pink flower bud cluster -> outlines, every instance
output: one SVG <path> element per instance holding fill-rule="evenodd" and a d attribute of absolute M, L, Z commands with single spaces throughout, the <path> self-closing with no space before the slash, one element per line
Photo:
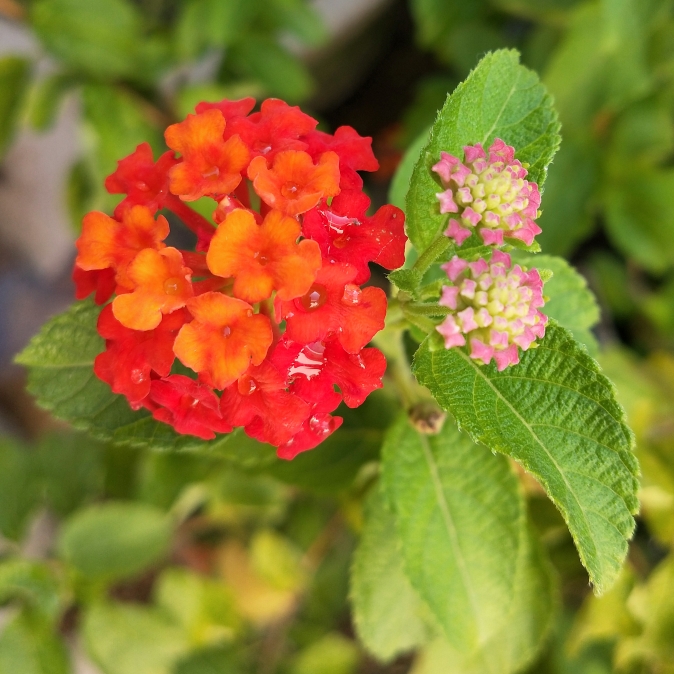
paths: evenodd
<path fill-rule="evenodd" d="M 468 342 L 471 348 L 470 357 L 487 364 L 494 358 L 499 371 L 519 362 L 518 346 L 524 350 L 536 345 L 535 340 L 544 336 L 547 317 L 538 310 L 544 303 L 542 292 L 543 283 L 537 269 L 526 271 L 518 265 L 513 266 L 510 255 L 495 249 L 489 262 L 483 259 L 469 263 L 456 256 L 442 266 L 452 284 L 444 286 L 439 304 L 454 310 L 436 329 L 444 338 L 446 348 L 462 346 Z"/>
<path fill-rule="evenodd" d="M 441 159 L 431 169 L 440 176 L 444 190 L 436 195 L 440 202 L 440 213 L 457 214 L 450 219 L 445 235 L 461 246 L 474 230 L 478 232 L 485 245 L 503 246 L 505 237 L 519 239 L 529 246 L 541 229 L 533 220 L 538 216 L 541 197 L 536 183 L 525 180 L 527 172 L 519 160 L 514 159 L 514 148 L 500 139 L 495 139 L 488 151 L 488 157 L 480 143 L 464 147 L 464 162 L 446 152 L 441 152 Z"/>

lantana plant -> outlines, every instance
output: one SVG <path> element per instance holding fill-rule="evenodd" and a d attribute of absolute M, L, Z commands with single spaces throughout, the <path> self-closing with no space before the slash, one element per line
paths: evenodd
<path fill-rule="evenodd" d="M 251 469 L 269 465 L 269 449 L 281 459 L 302 462 L 308 453 L 319 463 L 327 440 L 345 456 L 359 450 L 340 440 L 341 409 L 358 407 L 384 384 L 399 415 L 388 430 L 374 472 L 356 456 L 355 494 L 367 493 L 361 544 L 354 561 L 351 592 L 356 629 L 366 648 L 383 661 L 432 639 L 461 672 L 481 657 L 507 664 L 479 671 L 515 671 L 533 659 L 548 629 L 554 582 L 541 545 L 528 522 L 521 484 L 543 489 L 564 517 L 597 594 L 612 586 L 620 570 L 634 526 L 638 469 L 631 433 L 610 383 L 576 335 L 593 347 L 586 324 L 569 309 L 549 268 L 577 281 L 577 272 L 552 258 L 535 259 L 546 170 L 560 142 L 559 124 L 550 98 L 534 74 L 520 65 L 514 51 L 490 53 L 446 101 L 419 154 L 405 159 L 395 183 L 406 187 L 405 210 L 386 204 L 373 211 L 359 172 L 378 169 L 370 141 L 344 125 L 331 134 L 316 130 L 317 120 L 282 101 L 248 99 L 199 104 L 193 114 L 165 129 L 167 151 L 156 158 L 146 142 L 121 161 L 105 183 L 110 193 L 123 195 L 113 214 L 93 212 L 84 217 L 73 275 L 78 303 L 51 321 L 18 358 L 29 368 L 30 390 L 57 416 L 111 442 L 223 454 Z M 390 298 L 372 273 L 371 262 L 390 272 Z M 593 303 L 590 292 L 578 281 L 573 302 Z"/>

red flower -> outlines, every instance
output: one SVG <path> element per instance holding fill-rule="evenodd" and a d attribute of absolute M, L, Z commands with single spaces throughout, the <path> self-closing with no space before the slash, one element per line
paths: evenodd
<path fill-rule="evenodd" d="M 278 153 L 274 158 L 272 168 L 268 167 L 267 160 L 260 156 L 252 160 L 248 168 L 248 177 L 252 180 L 255 191 L 267 205 L 289 216 L 294 217 L 306 212 L 318 204 L 322 198 L 333 196 L 339 193 L 339 175 L 338 156 L 332 152 L 322 154 L 316 166 L 306 152 L 289 150 Z"/>
<path fill-rule="evenodd" d="M 208 292 L 191 300 L 188 307 L 195 320 L 183 326 L 175 342 L 174 351 L 183 364 L 200 374 L 202 380 L 218 389 L 222 390 L 238 379 L 248 368 L 250 364 L 258 365 L 263 361 L 272 342 L 273 335 L 269 319 L 265 316 L 253 313 L 252 307 L 247 303 L 216 292 Z"/>
<path fill-rule="evenodd" d="M 163 241 L 169 234 L 169 224 L 161 214 L 155 223 L 151 210 L 143 206 L 134 206 L 123 213 L 121 222 L 99 212 L 89 212 L 83 219 L 82 233 L 76 242 L 79 253 L 76 259 L 77 266 L 86 271 L 99 270 L 113 268 L 116 272 L 116 279 L 119 284 L 127 288 L 134 287 L 127 274 L 127 267 L 141 250 L 146 249 L 160 250 L 165 247 Z"/>
<path fill-rule="evenodd" d="M 126 198 L 115 208 L 115 216 L 120 219 L 124 211 L 128 208 L 135 205 L 142 205 L 154 212 L 163 208 L 169 192 L 169 170 L 179 162 L 172 151 L 165 152 L 154 163 L 152 149 L 148 143 L 144 142 L 137 146 L 134 152 L 118 162 L 117 170 L 105 179 L 105 186 L 107 191 L 113 194 L 127 194 Z"/>
<path fill-rule="evenodd" d="M 225 132 L 225 138 L 230 134 L 238 134 L 250 149 L 253 156 L 263 156 L 271 160 L 279 152 L 285 150 L 306 150 L 307 144 L 300 138 L 313 130 L 318 122 L 295 106 L 290 106 L 285 102 L 278 99 L 266 99 L 261 105 L 261 110 L 246 117 L 240 116 L 232 121 Z"/>
<path fill-rule="evenodd" d="M 299 431 L 303 423 L 310 415 L 311 407 L 298 397 L 287 392 L 285 379 L 269 360 L 265 360 L 258 366 L 251 366 L 242 377 L 223 392 L 221 406 L 224 416 L 235 426 L 243 426 L 246 433 L 251 437 L 277 446 L 286 442 Z"/>
<path fill-rule="evenodd" d="M 76 299 L 81 300 L 87 297 L 93 292 L 95 292 L 95 302 L 99 305 L 105 304 L 110 298 L 115 291 L 117 284 L 115 278 L 115 272 L 113 268 L 86 271 L 74 264 L 72 275 L 73 282 L 75 283 L 75 295 Z"/>
<path fill-rule="evenodd" d="M 305 344 L 336 338 L 348 353 L 357 354 L 384 325 L 386 310 L 386 296 L 383 290 L 373 287 L 360 288 L 353 282 L 359 270 L 349 264 L 325 264 L 318 274 L 315 282 L 307 293 L 300 298 L 286 302 L 276 299 L 276 314 L 286 320 L 286 335 L 290 340 Z"/>
<path fill-rule="evenodd" d="M 109 384 L 113 392 L 125 395 L 133 408 L 150 393 L 151 371 L 164 378 L 169 374 L 174 361 L 173 345 L 178 332 L 182 325 L 189 320 L 189 316 L 185 310 L 180 310 L 164 317 L 156 329 L 147 331 L 137 331 L 126 328 L 113 316 L 112 305 L 106 305 L 100 314 L 97 327 L 99 334 L 106 339 L 106 350 L 97 356 L 94 363 L 94 372 L 101 379 Z"/>
<path fill-rule="evenodd" d="M 225 100 L 216 103 L 204 102 L 198 103 L 195 109 L 196 113 L 200 114 L 208 110 L 215 109 L 219 110 L 222 114 L 225 120 L 228 125 L 236 118 L 246 117 L 254 107 L 256 102 L 254 98 L 249 97 L 233 101 Z M 230 135 L 237 132 L 231 132 Z"/>
<path fill-rule="evenodd" d="M 404 231 L 404 212 L 394 206 L 388 204 L 380 208 L 371 219 L 365 216 L 370 204 L 369 198 L 360 191 L 344 190 L 335 197 L 329 207 L 324 200 L 315 208 L 305 214 L 303 221 L 303 234 L 319 243 L 323 257 L 339 262 L 348 263 L 356 267 L 358 272 L 354 282 L 361 285 L 371 277 L 368 263 L 372 261 L 390 270 L 399 268 L 404 263 L 406 238 Z"/>
<path fill-rule="evenodd" d="M 226 123 L 222 113 L 215 108 L 196 115 L 188 115 L 185 121 L 169 126 L 165 132 L 166 143 L 171 148 L 181 153 L 182 161 L 170 170 L 170 189 L 172 193 L 180 196 L 184 201 L 192 201 L 204 196 L 216 197 L 232 192 L 241 181 L 241 172 L 248 163 L 250 154 L 247 147 L 236 134 L 225 141 L 223 139 Z"/>
<path fill-rule="evenodd" d="M 360 406 L 371 392 L 382 387 L 382 378 L 386 369 L 386 358 L 377 348 L 366 348 L 356 354 L 348 354 L 336 340 L 303 345 L 282 338 L 270 359 L 280 371 L 287 372 L 287 380 L 291 385 L 291 391 L 307 402 L 320 403 L 326 401 L 332 406 L 327 411 L 335 409 L 342 398 L 348 407 L 353 408 Z M 339 387 L 341 395 L 334 390 L 334 384 Z"/>
<path fill-rule="evenodd" d="M 219 226 L 210 246 L 207 256 L 208 265 L 211 272 L 222 277 L 234 277 L 233 293 L 237 298 L 253 303 L 269 298 L 275 289 L 281 299 L 291 299 L 303 295 L 312 284 L 321 265 L 321 255 L 318 245 L 313 241 L 304 240 L 296 243 L 302 229 L 297 221 L 277 211 L 270 211 L 260 226 L 256 223 L 253 212 L 236 208 Z"/>
<path fill-rule="evenodd" d="M 337 129 L 334 135 L 319 131 L 313 131 L 307 134 L 303 139 L 308 145 L 307 151 L 315 160 L 323 153 L 327 151 L 333 151 L 337 153 L 340 159 L 340 185 L 341 189 L 361 190 L 364 182 L 356 172 L 362 170 L 371 172 L 379 170 L 379 163 L 375 157 L 371 145 L 373 140 L 369 137 L 361 137 L 352 127 L 342 126 Z"/>
<path fill-rule="evenodd" d="M 207 386 L 182 375 L 173 375 L 162 380 L 154 380 L 151 385 L 150 399 L 161 407 L 153 412 L 154 418 L 165 423 L 172 425 L 178 433 L 193 435 L 206 440 L 215 439 L 215 432 L 228 433 L 232 431 L 232 427 L 222 416 L 217 395 Z"/>
<path fill-rule="evenodd" d="M 165 248 L 159 251 L 148 248 L 139 253 L 128 267 L 127 273 L 132 292 L 118 295 L 112 303 L 114 315 L 124 326 L 136 330 L 151 330 L 159 325 L 163 314 L 168 314 L 185 306 L 188 300 L 195 294 L 191 282 L 191 269 L 185 267 L 181 253 L 176 248 Z"/>

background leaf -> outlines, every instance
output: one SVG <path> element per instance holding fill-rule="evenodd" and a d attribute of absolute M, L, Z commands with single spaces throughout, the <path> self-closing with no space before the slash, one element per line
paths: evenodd
<path fill-rule="evenodd" d="M 478 143 L 489 144 L 496 136 L 515 147 L 517 159 L 529 163 L 529 179 L 543 185 L 547 168 L 560 142 L 558 121 L 551 99 L 535 73 L 519 65 L 519 54 L 513 50 L 502 50 L 486 55 L 465 81 L 448 97 L 432 128 L 429 142 L 424 148 L 413 172 L 406 203 L 406 218 L 408 235 L 419 252 L 424 251 L 446 225 L 447 215 L 440 215 L 435 194 L 440 188 L 430 169 L 439 159 L 441 150 L 462 157 L 463 145 Z"/>
<path fill-rule="evenodd" d="M 382 451 L 382 484 L 395 518 L 396 528 L 401 542 L 406 574 L 413 586 L 428 605 L 452 646 L 463 653 L 474 652 L 499 630 L 506 616 L 503 608 L 510 603 L 514 588 L 524 506 L 517 479 L 505 459 L 491 455 L 488 450 L 478 447 L 448 421 L 439 435 L 431 436 L 418 433 L 405 415 L 401 415 L 387 434 Z"/>
<path fill-rule="evenodd" d="M 141 606 L 101 604 L 91 606 L 84 617 L 83 633 L 88 653 L 104 674 L 171 674 L 173 665 L 187 650 L 186 638 L 182 629 L 171 622 L 159 611 Z M 125 646 L 120 649 L 120 643 Z"/>
<path fill-rule="evenodd" d="M 450 411 L 475 440 L 516 459 L 539 480 L 561 512 L 570 529 L 582 560 L 598 593 L 610 587 L 616 578 L 627 551 L 627 542 L 636 526 L 632 516 L 637 510 L 638 466 L 633 451 L 633 435 L 625 422 L 623 410 L 616 401 L 613 385 L 601 374 L 599 367 L 571 337 L 568 332 L 551 321 L 538 348 L 522 354 L 521 363 L 498 373 L 494 365 L 480 366 L 461 349 L 430 349 L 431 337 L 421 345 L 415 357 L 413 368 L 418 380 L 429 388 L 441 406 Z"/>
<path fill-rule="evenodd" d="M 30 76 L 30 63 L 26 59 L 11 56 L 0 59 L 0 160 L 4 154 L 13 136 L 18 119 L 22 101 L 28 85 Z"/>
<path fill-rule="evenodd" d="M 139 503 L 108 502 L 104 504 L 80 510 L 66 522 L 59 538 L 59 551 L 62 558 L 83 575 L 92 578 L 119 578 L 134 575 L 161 559 L 167 553 L 171 538 L 171 525 L 164 513 L 154 507 Z"/>

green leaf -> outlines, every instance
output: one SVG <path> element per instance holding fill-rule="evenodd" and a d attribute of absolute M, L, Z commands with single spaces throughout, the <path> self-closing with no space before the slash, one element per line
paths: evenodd
<path fill-rule="evenodd" d="M 229 0 L 225 2 L 218 0 L 189 0 L 181 4 L 179 17 L 175 25 L 175 35 L 173 43 L 179 57 L 184 60 L 196 58 L 208 47 L 226 47 L 247 31 L 251 20 L 255 12 L 257 3 L 252 0 Z"/>
<path fill-rule="evenodd" d="M 417 269 L 400 269 L 389 274 L 388 279 L 400 289 L 410 293 L 415 293 L 418 289 L 422 280 L 422 275 Z"/>
<path fill-rule="evenodd" d="M 84 618 L 83 635 L 88 653 L 104 674 L 171 674 L 173 666 L 187 651 L 187 641 L 183 630 L 170 621 L 161 613 L 149 608 L 131 605 L 97 604 L 88 609 Z"/>
<path fill-rule="evenodd" d="M 71 74 L 58 73 L 46 77 L 35 84 L 29 98 L 27 115 L 30 123 L 36 130 L 43 131 L 52 126 L 58 115 L 60 106 L 66 93 L 77 84 L 77 79 Z"/>
<path fill-rule="evenodd" d="M 594 197 L 598 181 L 599 165 L 599 152 L 595 144 L 566 137 L 550 168 L 546 183 L 541 215 L 537 222 L 543 231 L 536 238 L 545 253 L 567 256 L 575 250 L 579 243 L 591 233 L 596 225 L 594 209 Z"/>
<path fill-rule="evenodd" d="M 405 414 L 401 416 L 388 431 L 382 451 L 382 481 L 384 492 L 394 514 L 397 531 L 401 541 L 406 573 L 412 585 L 430 608 L 452 646 L 464 653 L 472 652 L 498 632 L 506 617 L 504 609 L 510 602 L 514 590 L 524 506 L 517 479 L 507 461 L 477 446 L 448 420 L 438 436 L 418 434 Z"/>
<path fill-rule="evenodd" d="M 418 161 L 421 152 L 427 143 L 430 131 L 430 127 L 416 137 L 407 149 L 401 161 L 396 170 L 390 186 L 388 198 L 390 203 L 404 210 L 406 205 L 406 196 L 409 189 L 411 179 L 414 168 Z"/>
<path fill-rule="evenodd" d="M 406 218 L 408 235 L 417 249 L 422 253 L 445 227 L 448 217 L 440 214 L 435 194 L 441 189 L 430 167 L 439 160 L 441 150 L 462 157 L 463 145 L 478 143 L 490 144 L 497 136 L 516 148 L 516 157 L 529 165 L 529 179 L 542 186 L 548 166 L 560 142 L 558 120 L 549 95 L 534 73 L 519 64 L 519 54 L 513 50 L 502 50 L 486 55 L 467 79 L 448 98 L 432 128 L 431 135 L 414 169 L 406 202 Z"/>
<path fill-rule="evenodd" d="M 615 177 L 604 191 L 604 198 L 607 232 L 613 243 L 628 258 L 634 259 L 647 270 L 657 273 L 662 273 L 674 264 L 674 204 L 671 198 L 674 188 L 674 170 L 650 168 Z"/>
<path fill-rule="evenodd" d="M 454 674 L 483 674 L 488 671 L 506 674 L 517 672 L 530 663 L 542 646 L 549 632 L 554 614 L 556 590 L 552 567 L 544 552 L 543 547 L 533 532 L 525 524 L 522 528 L 522 539 L 511 603 L 506 610 L 506 619 L 499 630 L 486 641 L 476 653 L 465 654 L 452 647 L 446 639 L 437 639 L 424 650 L 414 670 L 414 674 L 445 674 L 450 671 Z"/>
<path fill-rule="evenodd" d="M 83 504 L 89 502 L 102 491 L 103 481 L 103 448 L 98 442 L 83 434 L 67 433 L 57 433 L 46 436 L 40 443 L 38 449 L 39 464 L 46 501 L 53 512 L 60 517 L 65 517 Z"/>
<path fill-rule="evenodd" d="M 104 342 L 95 329 L 100 308 L 90 300 L 74 303 L 66 312 L 48 321 L 15 360 L 29 368 L 27 389 L 37 397 L 38 404 L 48 409 L 57 417 L 67 421 L 77 428 L 87 430 L 98 438 L 139 446 L 149 446 L 162 449 L 195 449 L 205 444 L 202 440 L 189 436 L 179 436 L 170 426 L 156 421 L 145 411 L 133 412 L 124 397 L 113 394 L 108 385 L 97 378 L 93 372 L 94 358 L 104 350 Z"/>
<path fill-rule="evenodd" d="M 138 74 L 138 56 L 143 43 L 141 15 L 133 3 L 123 0 L 105 0 L 105 2 L 93 3 L 88 0 L 38 0 L 31 9 L 32 26 L 47 49 L 71 68 L 102 78 L 133 77 Z"/>
<path fill-rule="evenodd" d="M 59 639 L 50 625 L 38 616 L 24 611 L 17 616 L 5 627 L 0 635 L 0 672 L 11 674 L 67 674 L 71 671 L 66 650 L 63 642 Z"/>
<path fill-rule="evenodd" d="M 553 271 L 553 277 L 545 282 L 544 293 L 549 298 L 542 310 L 544 314 L 555 320 L 563 327 L 569 330 L 576 340 L 586 345 L 594 355 L 598 350 L 597 341 L 589 330 L 598 323 L 600 317 L 599 306 L 584 277 L 567 262 L 563 258 L 544 255 L 535 256 L 514 252 L 512 256 L 514 260 L 529 267 Z"/>
<path fill-rule="evenodd" d="M 356 632 L 367 650 L 383 662 L 389 661 L 399 654 L 412 650 L 426 642 L 429 637 L 429 630 L 421 617 L 426 609 L 412 587 L 403 570 L 403 562 L 393 516 L 388 512 L 378 486 L 373 488 L 365 504 L 364 525 L 359 546 L 355 553 L 351 570 L 350 593 Z"/>
<path fill-rule="evenodd" d="M 22 446 L 5 439 L 0 439 L 0 533 L 7 538 L 18 540 L 22 537 L 30 514 L 36 507 L 39 501 L 39 476 L 34 455 L 29 450 Z"/>
<path fill-rule="evenodd" d="M 309 96 L 313 88 L 313 81 L 305 65 L 295 56 L 274 41 L 270 39 L 248 34 L 246 39 L 233 45 L 229 55 L 233 69 L 245 76 L 254 78 L 262 83 L 270 94 L 293 103 L 299 102 Z"/>
<path fill-rule="evenodd" d="M 61 593 L 58 580 L 52 568 L 43 562 L 13 558 L 0 563 L 0 605 L 13 601 L 18 601 L 36 610 L 47 619 L 55 620 L 61 607 Z"/>
<path fill-rule="evenodd" d="M 415 356 L 413 369 L 420 382 L 428 387 L 440 405 L 453 413 L 459 423 L 476 441 L 516 459 L 539 480 L 566 520 L 583 562 L 598 593 L 608 589 L 616 579 L 627 551 L 627 542 L 634 530 L 633 514 L 638 510 L 637 489 L 638 464 L 633 452 L 633 434 L 626 424 L 623 410 L 616 401 L 614 388 L 595 362 L 567 331 L 551 320 L 539 347 L 522 353 L 520 364 L 498 373 L 494 365 L 481 366 L 462 349 L 431 349 L 431 337 L 423 343 Z"/>
<path fill-rule="evenodd" d="M 0 59 L 0 158 L 3 156 L 13 136 L 23 98 L 28 86 L 30 75 L 30 62 L 18 57 L 10 56 Z"/>
<path fill-rule="evenodd" d="M 66 522 L 59 538 L 58 545 L 60 556 L 83 575 L 92 578 L 110 579 L 132 576 L 160 560 L 167 553 L 171 538 L 171 524 L 161 511 L 151 506 L 138 503 L 109 502 L 80 510 Z"/>
<path fill-rule="evenodd" d="M 330 632 L 311 644 L 298 654 L 290 670 L 291 674 L 315 674 L 319 672 L 323 674 L 355 674 L 359 658 L 359 652 L 354 642 L 337 632 Z"/>

